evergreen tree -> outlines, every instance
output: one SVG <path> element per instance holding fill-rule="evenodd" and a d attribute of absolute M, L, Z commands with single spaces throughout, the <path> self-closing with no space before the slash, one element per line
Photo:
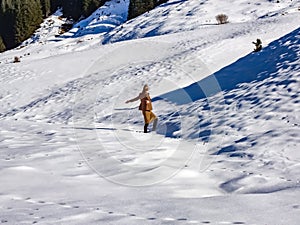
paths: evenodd
<path fill-rule="evenodd" d="M 16 18 L 16 10 L 14 9 L 15 5 L 13 1 L 14 0 L 0 0 L 0 36 L 2 36 L 3 42 L 6 46 L 7 49 L 9 49 L 15 46 L 14 37 L 14 26 Z"/>
<path fill-rule="evenodd" d="M 44 17 L 48 17 L 51 13 L 51 0 L 40 0 L 42 8 L 43 15 Z"/>
<path fill-rule="evenodd" d="M 62 7 L 62 1 L 60 0 L 50 0 L 50 8 L 52 13 L 54 13 L 58 8 Z"/>
<path fill-rule="evenodd" d="M 128 19 L 131 19 L 136 17 L 144 13 L 153 9 L 156 5 L 158 1 L 156 0 L 130 0 L 128 15 Z"/>
<path fill-rule="evenodd" d="M 82 13 L 82 0 L 62 0 L 63 13 L 66 17 L 74 19 L 75 21 L 79 19 L 81 17 Z"/>
<path fill-rule="evenodd" d="M 90 15 L 99 7 L 104 4 L 105 1 L 93 0 L 82 0 L 82 11 L 84 16 L 86 17 Z"/>
<path fill-rule="evenodd" d="M 5 51 L 6 49 L 6 47 L 1 36 L 0 37 L 0 53 Z"/>
<path fill-rule="evenodd" d="M 164 3 L 168 2 L 168 0 L 156 0 L 155 5 L 156 6 L 157 6 Z"/>
<path fill-rule="evenodd" d="M 43 17 L 47 17 L 58 9 L 58 7 L 62 7 L 63 9 L 64 16 L 77 20 L 82 16 L 88 16 L 99 7 L 103 5 L 107 0 L 0 0 L 0 32 L 1 40 L 0 38 L 1 50 L 5 45 L 5 49 L 10 49 L 15 47 L 22 42 L 31 36 L 34 32 L 39 26 L 42 21 Z"/>
<path fill-rule="evenodd" d="M 76 21 L 82 16 L 86 17 L 90 15 L 92 13 L 99 7 L 103 5 L 108 0 L 62 0 L 61 3 L 61 4 L 63 8 L 63 13 L 65 17 L 68 17 L 73 19 Z"/>
<path fill-rule="evenodd" d="M 19 44 L 23 41 L 30 37 L 39 26 L 42 21 L 43 16 L 41 8 L 40 0 L 21 0 L 22 3 L 20 3 L 15 7 L 17 8 L 16 21 L 14 25 L 15 37 L 15 45 Z"/>
<path fill-rule="evenodd" d="M 42 21 L 42 13 L 40 0 L 1 0 L 0 9 L 0 34 L 7 49 L 11 49 L 11 48 L 15 47 L 23 41 L 31 36 Z"/>

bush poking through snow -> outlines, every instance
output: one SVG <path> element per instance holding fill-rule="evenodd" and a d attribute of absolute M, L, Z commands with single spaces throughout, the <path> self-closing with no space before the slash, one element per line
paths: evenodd
<path fill-rule="evenodd" d="M 224 24 L 228 23 L 228 16 L 224 14 L 220 14 L 216 16 L 216 21 L 217 19 L 218 24 Z"/>
<path fill-rule="evenodd" d="M 16 63 L 20 62 L 20 57 L 16 56 L 15 55 L 13 63 Z"/>
<path fill-rule="evenodd" d="M 67 21 L 66 23 L 62 24 L 59 30 L 59 33 L 60 35 L 66 33 L 64 32 L 68 32 L 71 28 L 72 30 L 73 25 L 73 22 L 71 21 Z"/>

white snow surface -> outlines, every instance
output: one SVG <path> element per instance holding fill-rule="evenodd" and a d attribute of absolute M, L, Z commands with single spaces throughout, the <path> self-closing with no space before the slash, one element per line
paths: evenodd
<path fill-rule="evenodd" d="M 0 224 L 77 224 L 203 224 L 296 225 L 300 219 L 299 187 L 300 173 L 300 59 L 299 1 L 289 0 L 272 1 L 262 0 L 245 1 L 237 0 L 172 0 L 126 23 L 128 0 L 112 0 L 77 25 L 69 32 L 57 37 L 59 27 L 63 22 L 58 12 L 47 19 L 33 37 L 23 43 L 21 47 L 0 54 L 0 220 Z M 159 119 L 158 132 L 142 133 L 143 119 L 138 107 L 139 102 L 124 104 L 126 100 L 137 96 L 145 83 L 149 84 L 154 110 Z M 229 15 L 229 23 L 216 26 L 215 17 L 219 12 Z M 254 46 L 251 42 L 259 38 L 263 41 L 263 50 L 256 53 L 252 52 Z M 14 56 L 21 56 L 21 63 L 12 63 Z"/>

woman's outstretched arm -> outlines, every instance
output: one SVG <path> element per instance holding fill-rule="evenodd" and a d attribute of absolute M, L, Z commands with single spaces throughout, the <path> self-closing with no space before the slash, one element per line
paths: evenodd
<path fill-rule="evenodd" d="M 132 99 L 126 101 L 125 103 L 133 102 L 141 99 L 145 97 L 147 95 L 144 93 L 140 93 L 138 96 Z"/>

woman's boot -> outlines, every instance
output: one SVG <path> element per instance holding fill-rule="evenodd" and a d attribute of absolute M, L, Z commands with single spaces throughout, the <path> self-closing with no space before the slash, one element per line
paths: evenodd
<path fill-rule="evenodd" d="M 144 133 L 147 133 L 147 129 L 149 124 L 145 124 L 144 127 Z"/>

